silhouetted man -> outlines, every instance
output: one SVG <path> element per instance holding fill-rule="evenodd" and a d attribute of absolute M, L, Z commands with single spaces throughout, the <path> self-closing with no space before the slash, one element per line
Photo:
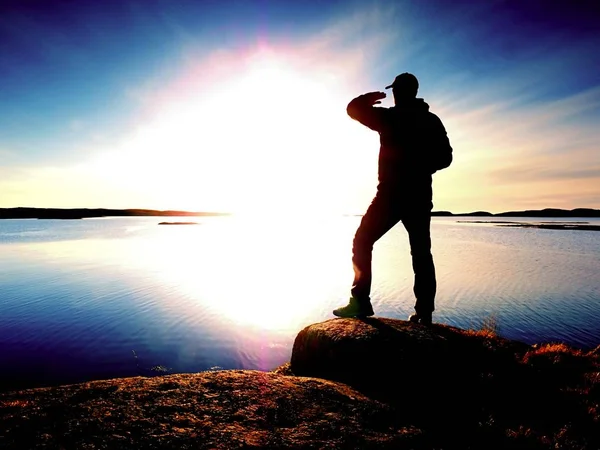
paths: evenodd
<path fill-rule="evenodd" d="M 452 158 L 452 150 L 444 127 L 440 119 L 429 111 L 429 105 L 417 97 L 418 81 L 413 74 L 404 73 L 397 76 L 392 84 L 385 89 L 392 88 L 395 106 L 390 108 L 374 107 L 387 95 L 383 92 L 370 92 L 354 99 L 346 106 L 349 116 L 380 134 L 380 144 L 377 192 L 362 220 L 353 240 L 353 264 L 355 276 L 348 305 L 334 310 L 333 314 L 339 317 L 366 317 L 374 314 L 370 300 L 372 251 L 374 243 L 401 220 L 408 233 L 414 274 L 415 313 L 408 318 L 411 322 L 431 324 L 436 290 L 435 268 L 431 252 L 430 221 L 432 206 L 432 173 L 450 165 Z"/>

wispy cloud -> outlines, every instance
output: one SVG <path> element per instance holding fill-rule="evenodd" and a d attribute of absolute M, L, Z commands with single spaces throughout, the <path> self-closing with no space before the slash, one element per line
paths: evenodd
<path fill-rule="evenodd" d="M 575 120 L 589 111 L 589 101 L 593 102 L 599 91 L 595 89 L 585 95 L 578 95 L 563 100 L 543 102 L 525 107 L 508 107 L 504 105 L 491 105 L 466 114 L 447 108 L 444 116 L 455 150 L 455 163 L 445 176 L 446 182 L 442 188 L 451 192 L 460 187 L 465 191 L 469 185 L 476 195 L 468 200 L 476 203 L 483 209 L 519 208 L 522 203 L 530 205 L 537 200 L 539 207 L 566 203 L 560 198 L 568 198 L 572 207 L 582 206 L 597 207 L 598 203 L 589 203 L 591 191 L 597 191 L 600 184 L 600 141 L 595 126 Z M 555 192 L 552 204 L 542 204 L 545 192 Z"/>
<path fill-rule="evenodd" d="M 7 149 L 0 147 L 0 160 L 2 164 L 6 164 L 10 161 L 16 157 L 16 153 Z"/>
<path fill-rule="evenodd" d="M 557 72 L 539 69 L 561 65 L 562 51 L 554 55 L 524 63 L 511 70 L 487 78 L 488 84 L 480 84 L 432 97 L 432 101 L 446 124 L 455 148 L 455 165 L 443 176 L 444 204 L 460 203 L 460 209 L 481 209 L 516 209 L 538 203 L 538 207 L 563 205 L 568 204 L 572 207 L 598 207 L 598 196 L 593 195 L 600 185 L 600 136 L 596 128 L 600 120 L 600 85 L 578 90 L 577 86 L 556 87 Z M 468 184 L 477 194 L 466 194 Z M 452 200 L 451 191 L 462 197 Z M 546 79 L 546 84 L 536 87 Z"/>

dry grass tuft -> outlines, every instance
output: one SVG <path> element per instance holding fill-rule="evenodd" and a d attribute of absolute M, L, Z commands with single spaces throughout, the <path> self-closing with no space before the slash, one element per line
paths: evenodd
<path fill-rule="evenodd" d="M 28 406 L 31 402 L 27 400 L 21 399 L 17 399 L 19 400 L 7 400 L 9 401 L 0 402 L 0 409 L 5 408 L 20 408 Z"/>

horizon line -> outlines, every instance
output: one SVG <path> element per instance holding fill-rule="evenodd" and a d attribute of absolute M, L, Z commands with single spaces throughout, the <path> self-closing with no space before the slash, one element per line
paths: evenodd
<path fill-rule="evenodd" d="M 76 213 L 95 212 L 99 213 L 104 212 L 108 213 L 104 217 L 111 216 L 111 213 L 131 213 L 132 216 L 150 216 L 157 215 L 166 216 L 170 215 L 205 216 L 211 215 L 216 216 L 237 216 L 260 215 L 286 215 L 309 214 L 325 215 L 348 216 L 363 216 L 365 213 L 355 213 L 349 212 L 343 213 L 339 212 L 328 214 L 322 211 L 316 212 L 302 211 L 282 212 L 272 211 L 242 212 L 220 211 L 196 211 L 169 209 L 133 208 L 65 208 L 20 206 L 18 207 L 0 207 L 0 211 L 4 212 L 17 211 L 23 212 L 27 211 L 32 213 L 38 211 L 53 212 L 57 213 L 66 212 Z M 592 208 L 579 207 L 574 209 L 554 208 L 528 209 L 522 210 L 511 210 L 493 213 L 485 210 L 480 210 L 456 213 L 446 210 L 431 210 L 431 216 L 452 216 L 477 215 L 492 216 L 523 213 L 534 214 L 539 216 L 544 213 L 553 214 L 563 214 L 568 213 L 572 214 L 579 212 L 588 214 L 592 213 L 591 217 L 600 217 L 600 209 Z"/>

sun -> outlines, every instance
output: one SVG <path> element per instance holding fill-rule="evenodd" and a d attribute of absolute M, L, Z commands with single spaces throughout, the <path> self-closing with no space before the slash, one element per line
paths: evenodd
<path fill-rule="evenodd" d="M 232 200 L 234 212 L 248 214 L 255 213 L 327 210 L 333 202 L 334 187 L 339 183 L 335 176 L 339 171 L 337 153 L 340 143 L 346 135 L 343 124 L 345 103 L 327 90 L 328 83 L 318 76 L 301 74 L 276 61 L 261 61 L 234 85 L 228 86 L 217 107 L 212 110 L 219 117 L 227 117 L 225 121 L 215 123 L 217 132 L 214 140 L 208 146 L 212 148 L 228 146 L 224 151 L 231 156 L 225 169 L 226 176 L 231 182 L 225 185 L 221 195 Z"/>
<path fill-rule="evenodd" d="M 270 54 L 247 59 L 237 66 L 233 63 L 229 76 L 198 84 L 183 83 L 169 95 L 162 95 L 152 118 L 141 126 L 114 152 L 97 165 L 98 169 L 110 173 L 112 183 L 121 185 L 124 190 L 135 191 L 167 209 L 178 209 L 231 212 L 239 214 L 286 214 L 309 212 L 337 214 L 347 212 L 361 174 L 376 175 L 375 158 L 364 148 L 377 148 L 372 136 L 366 137 L 344 112 L 350 96 L 336 74 L 294 62 L 293 55 L 279 56 Z"/>

